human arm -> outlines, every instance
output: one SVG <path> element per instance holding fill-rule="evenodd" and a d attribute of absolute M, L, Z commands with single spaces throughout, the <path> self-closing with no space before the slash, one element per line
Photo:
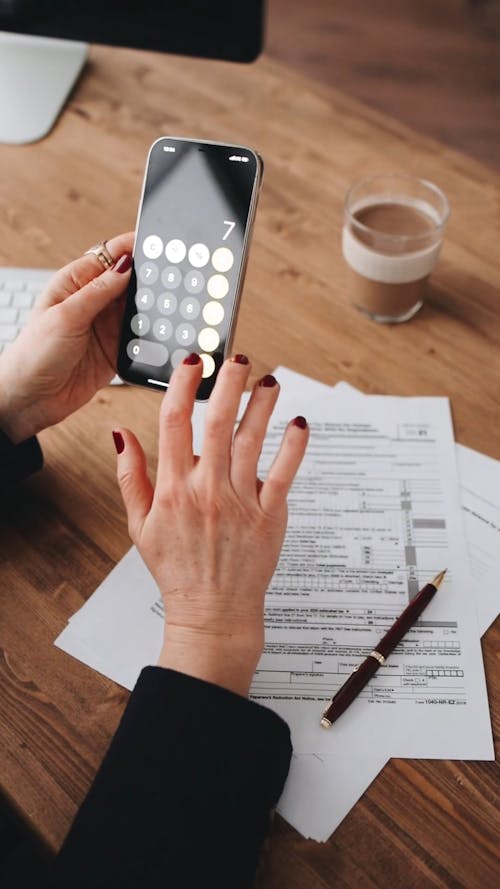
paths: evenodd
<path fill-rule="evenodd" d="M 251 889 L 262 845 L 269 828 L 270 813 L 280 796 L 288 771 L 291 752 L 289 729 L 276 714 L 244 697 L 196 678 L 159 667 L 147 667 L 142 673 L 108 752 L 55 863 L 50 889 L 171 889 L 197 889 L 201 886 L 215 886 L 220 889 Z"/>
<path fill-rule="evenodd" d="M 71 873 L 78 874 L 75 887 L 187 887 L 203 885 L 240 888 L 251 887 L 271 811 L 282 791 L 292 753 L 288 728 L 276 714 L 246 698 L 263 645 L 264 594 L 276 564 L 286 527 L 286 496 L 307 443 L 307 429 L 300 417 L 289 425 L 277 457 L 264 483 L 256 481 L 257 461 L 279 387 L 268 377 L 254 388 L 250 402 L 232 445 L 233 428 L 250 365 L 234 360 L 223 365 L 207 411 L 203 451 L 200 460 L 192 452 L 191 414 L 202 365 L 186 363 L 177 369 L 161 409 L 158 474 L 155 489 L 148 478 L 143 450 L 130 431 L 118 430 L 118 474 L 128 513 L 130 533 L 157 582 L 165 603 L 167 623 L 158 667 L 144 670 L 110 749 L 56 863 L 56 887 L 64 886 Z"/>

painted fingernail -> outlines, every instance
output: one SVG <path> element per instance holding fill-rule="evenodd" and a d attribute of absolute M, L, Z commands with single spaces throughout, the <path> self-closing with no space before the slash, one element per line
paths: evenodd
<path fill-rule="evenodd" d="M 242 354 L 237 354 L 231 358 L 231 362 L 232 361 L 236 363 L 244 365 L 248 365 L 249 364 L 249 360 L 246 355 Z"/>
<path fill-rule="evenodd" d="M 121 433 L 113 430 L 112 433 L 115 446 L 117 454 L 121 454 L 123 452 L 125 445 L 123 437 Z"/>
<path fill-rule="evenodd" d="M 126 272 L 131 268 L 132 264 L 132 256 L 129 254 L 125 254 L 118 260 L 114 267 L 114 271 L 122 274 Z"/>
<path fill-rule="evenodd" d="M 199 364 L 201 360 L 200 356 L 196 353 L 193 352 L 187 356 L 183 359 L 183 364 L 186 365 L 195 365 Z"/>
<path fill-rule="evenodd" d="M 305 418 L 305 417 L 299 415 L 293 419 L 293 425 L 297 426 L 302 429 L 308 428 L 307 427 L 307 422 Z"/>
<path fill-rule="evenodd" d="M 259 380 L 258 386 L 263 387 L 270 388 L 277 385 L 277 381 L 273 375 L 267 374 Z"/>

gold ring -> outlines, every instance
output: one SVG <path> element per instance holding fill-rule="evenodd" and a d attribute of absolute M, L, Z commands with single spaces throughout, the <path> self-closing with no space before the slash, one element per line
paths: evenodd
<path fill-rule="evenodd" d="M 105 269 L 110 268 L 115 264 L 115 259 L 111 255 L 107 248 L 107 241 L 102 241 L 85 251 L 85 255 L 90 254 L 94 254 Z"/>

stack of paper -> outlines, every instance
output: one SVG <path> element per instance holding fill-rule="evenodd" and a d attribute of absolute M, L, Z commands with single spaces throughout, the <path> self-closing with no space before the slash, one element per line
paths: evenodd
<path fill-rule="evenodd" d="M 490 502 L 491 492 L 500 490 L 500 463 L 454 444 L 448 399 L 366 396 L 344 383 L 331 388 L 280 367 L 275 373 L 282 387 L 279 402 L 263 449 L 260 471 L 265 476 L 287 421 L 298 413 L 306 414 L 311 430 L 310 445 L 289 499 L 289 525 L 283 551 L 266 599 L 266 646 L 252 685 L 252 697 L 279 712 L 289 722 L 295 752 L 287 785 L 278 807 L 282 815 L 306 836 L 325 841 L 390 757 L 494 759 L 479 636 L 500 611 L 500 568 L 496 560 L 500 539 L 500 504 Z M 134 547 L 69 623 L 56 645 L 131 690 L 142 667 L 155 661 L 163 638 L 163 607 L 155 585 Z M 329 731 L 319 727 L 322 709 L 357 664 L 366 657 L 416 592 L 446 567 L 445 581 L 424 614 L 355 702 Z M 202 433 L 202 414 L 196 414 L 195 441 L 199 445 Z"/>

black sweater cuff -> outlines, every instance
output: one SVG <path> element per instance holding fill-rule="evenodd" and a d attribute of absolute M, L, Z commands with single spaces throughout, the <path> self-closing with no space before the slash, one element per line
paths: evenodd
<path fill-rule="evenodd" d="M 245 889 L 253 884 L 261 847 L 269 826 L 269 813 L 281 794 L 288 771 L 292 751 L 289 728 L 281 718 L 269 709 L 220 687 L 158 666 L 143 669 L 104 761 L 56 861 L 51 886 L 78 889 L 182 889 L 210 885 L 222 889 Z"/>
<path fill-rule="evenodd" d="M 43 464 L 43 456 L 40 446 L 36 437 L 32 437 L 16 445 L 0 430 L 0 489 L 15 485 L 40 469 Z"/>

